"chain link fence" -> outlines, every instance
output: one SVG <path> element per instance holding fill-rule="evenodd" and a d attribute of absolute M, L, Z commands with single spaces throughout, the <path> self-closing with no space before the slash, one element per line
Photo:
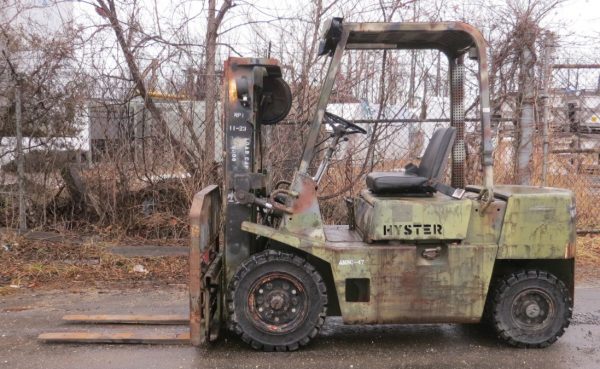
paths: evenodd
<path fill-rule="evenodd" d="M 95 224 L 112 226 L 116 231 L 120 227 L 134 234 L 152 237 L 180 237 L 187 232 L 187 214 L 192 196 L 202 187 L 202 174 L 191 173 L 180 160 L 180 153 L 183 149 L 194 150 L 199 158 L 204 146 L 206 126 L 204 101 L 185 100 L 169 97 L 154 100 L 166 122 L 167 135 L 140 98 L 125 101 L 97 99 L 88 102 L 76 115 L 77 133 L 69 137 L 27 137 L 23 139 L 25 170 L 23 175 L 25 183 L 24 194 L 29 228 L 46 227 L 59 230 Z M 19 206 L 15 154 L 16 140 L 4 137 L 0 153 L 2 172 L 0 179 L 0 225 L 13 228 L 19 224 L 18 215 Z M 215 157 L 217 164 L 222 161 L 223 141 L 218 105 L 215 126 Z"/>
<path fill-rule="evenodd" d="M 367 135 L 354 135 L 342 144 L 320 187 L 324 216 L 328 222 L 345 222 L 345 206 L 340 197 L 354 195 L 365 188 L 365 178 L 368 172 L 398 170 L 410 163 L 417 165 L 434 131 L 450 125 L 451 117 L 449 67 L 445 56 L 431 51 L 404 52 L 358 51 L 346 57 L 327 110 L 361 125 L 368 131 Z M 531 184 L 569 188 L 576 193 L 578 207 L 578 228 L 581 232 L 600 229 L 600 211 L 595 205 L 600 199 L 600 65 L 554 62 L 547 88 L 547 96 L 538 95 L 535 100 L 535 130 L 532 143 Z M 162 180 L 179 180 L 187 171 L 172 158 L 175 153 L 171 144 L 155 131 L 151 116 L 141 101 L 110 107 L 104 101 L 101 107 L 90 107 L 84 116 L 89 134 L 82 139 L 86 144 L 75 150 L 76 162 L 92 161 L 95 172 L 90 174 L 103 197 L 90 200 L 100 215 L 112 200 L 114 209 L 119 209 L 118 187 L 125 183 L 142 197 L 131 202 L 131 212 L 151 216 L 153 210 L 162 207 L 168 214 L 173 199 L 165 195 L 169 188 L 159 187 Z M 286 123 L 266 128 L 264 154 L 273 183 L 281 179 L 290 179 L 301 154 L 303 140 L 319 91 L 320 82 L 306 88 L 305 105 L 294 110 Z M 519 182 L 516 165 L 519 147 L 519 92 L 516 88 L 506 93 L 501 104 L 493 105 L 492 127 L 494 151 L 494 178 L 496 184 L 514 184 Z M 464 96 L 466 184 L 480 184 L 482 179 L 480 147 L 481 133 L 476 61 L 465 60 Z M 202 149 L 204 139 L 204 107 L 202 101 L 165 99 L 157 103 L 164 115 L 172 135 L 186 147 Z M 29 212 L 42 211 L 57 219 L 44 219 L 42 224 L 54 224 L 61 219 L 58 212 L 47 212 L 48 205 L 60 200 L 62 181 L 55 165 L 46 170 L 31 169 L 27 173 L 30 188 L 41 182 L 36 200 L 42 205 L 35 207 L 30 197 Z M 4 164 L 3 188 L 8 195 L 15 193 L 13 173 L 8 155 Z M 215 158 L 222 158 L 223 132 L 219 127 L 216 131 Z M 15 224 L 15 211 L 4 211 L 3 224 L 10 226 Z M 60 151 L 50 144 L 39 150 L 41 157 Z M 320 146 L 321 154 L 325 151 L 329 132 L 324 128 Z M 14 197 L 4 196 L 6 208 L 15 209 Z M 150 183 L 152 192 L 136 191 Z M 544 123 L 548 123 L 547 139 L 542 135 Z M 182 193 L 194 194 L 193 184 Z M 124 199 L 136 195 L 130 190 Z M 182 203 L 182 214 L 187 203 L 184 199 Z M 127 212 L 115 211 L 117 217 Z"/>
<path fill-rule="evenodd" d="M 549 92 L 549 123 L 550 131 L 549 143 L 550 151 L 546 159 L 548 168 L 546 182 L 548 186 L 564 187 L 573 190 L 577 196 L 578 220 L 578 229 L 583 232 L 589 231 L 596 232 L 600 229 L 600 208 L 596 205 L 600 199 L 600 64 L 554 63 L 552 70 L 552 77 Z"/>
<path fill-rule="evenodd" d="M 365 126 L 368 132 L 366 136 L 356 135 L 341 147 L 329 172 L 330 176 L 321 185 L 321 196 L 326 200 L 336 194 L 353 195 L 365 188 L 365 176 L 372 171 L 391 171 L 401 169 L 410 162 L 417 165 L 434 131 L 450 125 L 450 101 L 447 63 L 432 52 L 417 52 L 398 56 L 397 61 L 418 60 L 412 66 L 407 63 L 394 71 L 394 58 L 386 65 L 385 78 L 381 78 L 382 68 L 373 62 L 366 78 L 361 79 L 361 73 L 355 72 L 356 84 L 349 84 L 350 78 L 343 75 L 333 92 L 332 102 L 328 107 L 328 111 Z M 578 209 L 577 227 L 579 232 L 597 232 L 600 227 L 600 209 L 595 205 L 600 199 L 600 65 L 559 64 L 555 61 L 551 66 L 546 96 L 538 91 L 533 101 L 534 121 L 529 168 L 531 175 L 530 185 L 569 188 L 576 194 Z M 521 184 L 517 164 L 522 142 L 520 123 L 521 106 L 520 93 L 515 83 L 515 89 L 508 92 L 497 106 L 493 106 L 492 127 L 494 154 L 494 183 L 499 184 Z M 475 61 L 465 61 L 465 89 L 464 93 L 466 162 L 465 175 L 467 184 L 480 184 L 482 179 L 481 164 L 481 127 Z M 342 212 L 341 208 L 331 205 L 335 209 L 324 213 L 337 220 L 336 212 Z M 377 94 L 380 83 L 385 84 L 383 98 Z M 548 124 L 547 136 L 544 135 L 544 123 Z M 400 92 L 396 86 L 409 86 Z M 362 92 L 349 94 L 348 90 Z"/>

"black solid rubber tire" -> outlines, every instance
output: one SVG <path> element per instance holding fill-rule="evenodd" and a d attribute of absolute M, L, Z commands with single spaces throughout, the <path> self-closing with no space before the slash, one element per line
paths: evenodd
<path fill-rule="evenodd" d="M 229 318 L 229 328 L 256 350 L 273 351 L 293 351 L 308 344 L 318 333 L 324 322 L 326 316 L 327 300 L 326 286 L 321 276 L 312 265 L 299 256 L 272 250 L 267 250 L 251 256 L 248 260 L 241 264 L 229 284 L 227 299 Z M 271 272 L 283 272 L 293 276 L 301 281 L 306 291 L 308 303 L 308 310 L 304 319 L 296 329 L 285 334 L 270 334 L 255 327 L 248 315 L 247 305 L 249 290 L 254 281 Z"/>
<path fill-rule="evenodd" d="M 496 287 L 492 302 L 491 322 L 500 339 L 512 346 L 526 348 L 542 348 L 551 345 L 562 335 L 571 322 L 573 304 L 570 293 L 564 283 L 552 274 L 541 270 L 529 270 L 510 274 L 501 280 Z M 512 306 L 517 295 L 528 289 L 535 289 L 544 291 L 551 299 L 555 306 L 554 321 L 550 322 L 548 326 L 539 330 L 526 330 L 519 327 L 512 317 Z"/>

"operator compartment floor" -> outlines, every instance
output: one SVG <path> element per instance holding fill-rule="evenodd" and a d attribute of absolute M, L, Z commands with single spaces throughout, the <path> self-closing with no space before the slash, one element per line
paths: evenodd
<path fill-rule="evenodd" d="M 324 231 L 327 242 L 363 242 L 361 235 L 355 230 L 350 230 L 348 225 L 324 225 Z"/>

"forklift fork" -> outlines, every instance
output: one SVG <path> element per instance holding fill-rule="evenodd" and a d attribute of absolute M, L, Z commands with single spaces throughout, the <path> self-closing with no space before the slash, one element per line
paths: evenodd
<path fill-rule="evenodd" d="M 222 199 L 218 186 L 211 185 L 198 192 L 194 197 L 190 211 L 189 291 L 190 315 L 69 315 L 63 316 L 63 321 L 71 323 L 102 324 L 171 325 L 189 325 L 189 331 L 170 333 L 119 332 L 101 333 L 86 331 L 56 332 L 39 334 L 38 340 L 48 343 L 115 343 L 144 344 L 191 344 L 196 346 L 217 340 L 222 320 L 223 255 L 220 250 L 219 239 L 222 213 L 221 204 Z"/>

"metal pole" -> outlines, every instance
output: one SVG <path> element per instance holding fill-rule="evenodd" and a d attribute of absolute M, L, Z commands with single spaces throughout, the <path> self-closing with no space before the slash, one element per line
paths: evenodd
<path fill-rule="evenodd" d="M 315 145 L 317 141 L 318 135 L 321 129 L 321 124 L 326 108 L 339 68 L 343 54 L 349 35 L 349 30 L 345 28 L 337 45 L 326 75 L 315 110 L 307 137 L 298 172 L 304 174 L 308 173 L 309 166 L 315 152 Z"/>
<path fill-rule="evenodd" d="M 22 132 L 21 109 L 21 81 L 19 75 L 16 78 L 15 104 L 16 118 L 16 158 L 18 182 L 19 231 L 23 232 L 27 230 L 26 215 L 26 207 L 24 195 L 24 159 L 22 147 Z"/>
<path fill-rule="evenodd" d="M 531 185 L 531 162 L 533 151 L 534 113 L 534 105 L 535 91 L 533 87 L 534 77 L 534 62 L 532 52 L 525 46 L 522 52 L 522 59 L 519 83 L 519 88 L 521 95 L 521 110 L 519 124 L 519 135 L 517 153 L 517 180 L 519 184 L 526 185 Z"/>
<path fill-rule="evenodd" d="M 541 97 L 542 117 L 542 136 L 543 140 L 542 167 L 542 186 L 546 186 L 547 182 L 548 153 L 549 147 L 549 139 L 548 135 L 549 127 L 549 99 L 548 92 L 546 88 L 543 89 Z"/>
<path fill-rule="evenodd" d="M 548 132 L 549 130 L 549 90 L 552 72 L 552 65 L 551 61 L 554 50 L 554 33 L 548 33 L 544 45 L 544 57 L 543 61 L 544 65 L 543 71 L 542 88 L 540 99 L 542 111 L 542 126 L 543 146 L 542 169 L 542 186 L 547 186 L 547 170 L 548 164 L 549 142 Z"/>
<path fill-rule="evenodd" d="M 551 66 L 555 69 L 598 69 L 600 68 L 600 64 L 554 64 Z"/>

